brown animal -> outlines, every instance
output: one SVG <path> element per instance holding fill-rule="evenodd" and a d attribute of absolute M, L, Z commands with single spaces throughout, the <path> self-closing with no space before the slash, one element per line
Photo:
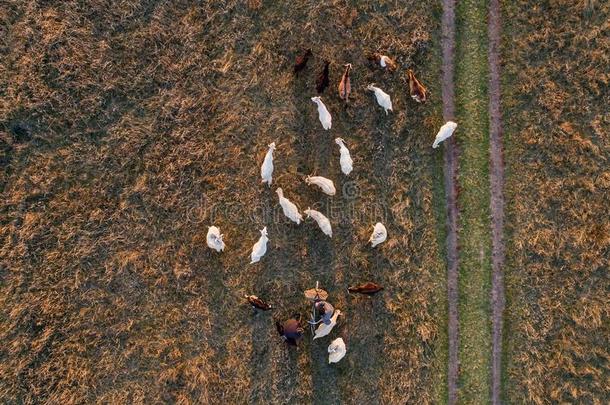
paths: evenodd
<path fill-rule="evenodd" d="M 326 61 L 324 67 L 322 71 L 319 75 L 317 79 L 317 83 L 316 87 L 318 94 L 322 93 L 329 84 L 329 66 L 330 62 Z"/>
<path fill-rule="evenodd" d="M 379 53 L 372 53 L 367 56 L 367 59 L 374 62 L 378 64 L 382 67 L 387 69 L 392 72 L 396 70 L 398 66 L 396 62 L 394 60 L 387 56 Z"/>
<path fill-rule="evenodd" d="M 413 99 L 419 103 L 425 103 L 427 98 L 427 90 L 417 79 L 410 68 L 407 72 L 409 83 L 410 94 Z"/>
<path fill-rule="evenodd" d="M 290 345 L 297 346 L 298 341 L 302 338 L 304 331 L 300 323 L 301 318 L 300 314 L 296 314 L 290 319 L 286 320 L 283 324 L 278 321 L 275 322 L 276 328 L 280 336 Z"/>
<path fill-rule="evenodd" d="M 251 306 L 255 309 L 259 309 L 264 311 L 271 310 L 272 308 L 270 304 L 269 304 L 265 301 L 254 295 L 245 295 L 245 297 Z"/>
<path fill-rule="evenodd" d="M 351 93 L 351 86 L 350 73 L 353 66 L 349 63 L 343 66 L 347 67 L 346 68 L 338 87 L 339 94 L 340 98 L 347 102 L 349 101 L 349 96 Z"/>
<path fill-rule="evenodd" d="M 311 49 L 307 49 L 302 55 L 297 56 L 294 67 L 294 72 L 295 74 L 299 72 L 305 68 L 310 56 L 312 56 L 312 52 Z"/>
<path fill-rule="evenodd" d="M 349 287 L 348 290 L 349 293 L 357 293 L 371 296 L 384 289 L 384 287 L 372 282 L 367 282 L 353 287 Z"/>

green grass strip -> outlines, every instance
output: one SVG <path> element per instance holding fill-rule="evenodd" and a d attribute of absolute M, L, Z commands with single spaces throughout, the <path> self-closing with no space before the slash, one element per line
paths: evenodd
<path fill-rule="evenodd" d="M 458 237 L 459 249 L 459 356 L 460 366 L 458 404 L 485 404 L 490 402 L 491 333 L 490 312 L 491 262 L 489 155 L 488 81 L 489 77 L 487 53 L 487 5 L 485 0 L 465 0 L 458 2 L 456 21 L 457 28 L 456 49 L 456 113 L 458 126 L 456 133 L 459 150 L 458 188 L 459 222 Z"/>

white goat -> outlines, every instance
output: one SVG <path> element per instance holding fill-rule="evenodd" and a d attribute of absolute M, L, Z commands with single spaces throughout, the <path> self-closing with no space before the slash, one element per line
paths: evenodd
<path fill-rule="evenodd" d="M 207 236 L 206 238 L 208 247 L 215 250 L 219 252 L 223 251 L 225 247 L 225 244 L 223 240 L 223 236 L 220 232 L 219 228 L 215 226 L 209 226 L 208 229 Z"/>
<path fill-rule="evenodd" d="M 324 129 L 327 130 L 331 129 L 332 123 L 332 118 L 327 108 L 319 96 L 310 98 L 312 101 L 317 104 L 319 116 L 319 119 Z"/>
<path fill-rule="evenodd" d="M 315 331 L 315 334 L 313 338 L 314 340 L 328 335 L 332 330 L 336 324 L 338 316 L 342 314 L 340 310 L 336 309 L 331 318 L 331 323 L 327 325 L 322 322 L 317 328 Z"/>
<path fill-rule="evenodd" d="M 273 152 L 276 147 L 275 142 L 268 145 L 269 148 L 266 154 L 262 165 L 261 166 L 261 173 L 262 183 L 267 183 L 268 186 L 271 186 L 272 182 L 272 174 L 274 169 L 273 160 Z"/>
<path fill-rule="evenodd" d="M 340 148 L 340 163 L 342 172 L 346 175 L 349 175 L 353 169 L 353 161 L 350 155 L 348 148 L 346 147 L 342 138 L 336 138 L 335 141 Z"/>
<path fill-rule="evenodd" d="M 377 103 L 384 108 L 386 115 L 388 114 L 388 111 L 393 111 L 392 107 L 392 103 L 391 99 L 389 95 L 379 88 L 372 85 L 367 86 L 367 90 L 373 91 L 376 97 Z"/>
<path fill-rule="evenodd" d="M 340 361 L 344 357 L 346 353 L 346 346 L 342 338 L 337 338 L 331 342 L 328 348 L 329 358 L 329 363 L 336 363 Z"/>
<path fill-rule="evenodd" d="M 433 148 L 437 148 L 439 144 L 450 137 L 451 137 L 457 126 L 457 123 L 456 123 L 452 121 L 447 121 L 440 129 L 436 136 L 435 140 L 432 146 Z"/>
<path fill-rule="evenodd" d="M 332 238 L 332 227 L 330 222 L 328 218 L 320 212 L 309 208 L 303 211 L 307 216 L 314 219 L 317 223 L 322 232 Z"/>
<path fill-rule="evenodd" d="M 321 176 L 307 176 L 305 182 L 309 185 L 313 184 L 318 186 L 326 194 L 332 196 L 336 194 L 336 189 L 332 180 L 326 178 Z"/>
<path fill-rule="evenodd" d="M 378 222 L 374 225 L 374 229 L 369 240 L 369 242 L 371 242 L 372 247 L 375 247 L 386 240 L 387 238 L 387 231 L 384 225 L 383 224 Z"/>
<path fill-rule="evenodd" d="M 267 243 L 269 240 L 267 236 L 267 228 L 265 227 L 260 231 L 261 235 L 259 239 L 253 246 L 251 256 L 251 264 L 259 261 L 265 255 L 267 248 Z"/>
<path fill-rule="evenodd" d="M 294 222 L 298 224 L 303 220 L 302 215 L 300 214 L 296 205 L 286 198 L 284 197 L 282 188 L 278 188 L 276 191 L 279 197 L 279 202 L 282 208 L 284 215 Z"/>
<path fill-rule="evenodd" d="M 396 62 L 389 57 L 385 55 L 381 55 L 380 54 L 379 59 L 380 66 L 385 68 L 388 67 L 392 70 L 395 70 L 397 67 Z"/>

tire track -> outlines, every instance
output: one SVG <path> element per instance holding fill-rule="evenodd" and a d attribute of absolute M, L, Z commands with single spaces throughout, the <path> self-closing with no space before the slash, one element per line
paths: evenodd
<path fill-rule="evenodd" d="M 492 289 L 491 294 L 492 316 L 492 373 L 491 377 L 492 385 L 492 404 L 501 404 L 502 338 L 503 314 L 505 303 L 503 280 L 503 270 L 505 247 L 503 238 L 504 204 L 503 186 L 504 182 L 504 169 L 500 104 L 500 54 L 499 56 L 501 22 L 499 0 L 491 0 L 489 7 L 488 34 L 489 40 L 489 69 L 490 75 L 489 92 L 490 147 L 491 216 L 492 224 Z"/>
<path fill-rule="evenodd" d="M 458 260 L 457 237 L 457 192 L 456 181 L 458 154 L 455 138 L 453 137 L 445 142 L 444 157 L 444 172 L 447 214 L 447 282 L 448 304 L 448 404 L 456 404 L 457 400 L 458 362 Z M 443 116 L 445 121 L 454 119 L 455 112 L 454 89 L 455 22 L 455 0 L 443 0 L 442 33 L 442 84 Z"/>

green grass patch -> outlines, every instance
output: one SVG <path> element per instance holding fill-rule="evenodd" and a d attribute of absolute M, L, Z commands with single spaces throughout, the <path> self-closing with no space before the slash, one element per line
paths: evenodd
<path fill-rule="evenodd" d="M 458 403 L 484 404 L 490 401 L 491 324 L 490 319 L 491 255 L 489 161 L 488 79 L 487 36 L 487 3 L 483 0 L 461 1 L 457 8 L 456 79 L 456 113 L 458 125 L 456 135 L 460 150 L 458 186 L 459 222 L 458 238 L 460 250 L 459 255 L 459 334 L 460 338 L 459 349 L 460 372 Z"/>

